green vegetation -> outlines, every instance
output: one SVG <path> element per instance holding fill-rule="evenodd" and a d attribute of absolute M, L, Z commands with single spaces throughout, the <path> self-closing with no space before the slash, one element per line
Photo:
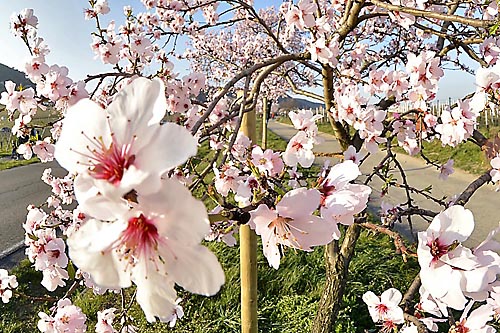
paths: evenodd
<path fill-rule="evenodd" d="M 434 140 L 430 142 L 426 141 L 422 142 L 423 151 L 426 157 L 433 161 L 440 164 L 444 164 L 449 159 L 454 159 L 454 167 L 472 174 L 481 174 L 488 170 L 490 167 L 489 161 L 483 151 L 475 144 L 469 141 L 461 144 L 454 148 L 449 146 L 443 147 L 439 140 Z M 497 135 L 500 131 L 499 127 L 483 127 L 479 129 L 487 138 L 491 138 Z M 331 126 L 328 122 L 324 121 L 318 124 L 318 129 L 322 132 L 330 134 L 333 134 Z M 278 121 L 288 124 L 292 124 L 288 117 L 281 117 Z M 397 148 L 398 152 L 404 153 L 404 149 Z"/>
<path fill-rule="evenodd" d="M 29 160 L 24 160 L 22 157 L 18 160 L 11 159 L 13 144 L 15 137 L 9 132 L 0 131 L 0 170 L 3 170 L 15 167 L 39 162 L 39 159 L 35 157 Z M 54 110 L 39 110 L 38 112 L 32 121 L 31 124 L 38 127 L 40 138 L 50 136 L 49 129 L 46 125 L 49 123 L 57 120 L 57 112 Z M 7 128 L 11 129 L 14 124 L 14 122 L 7 119 L 6 115 L 7 115 L 6 111 L 0 109 L 0 130 L 3 128 Z"/>
<path fill-rule="evenodd" d="M 287 251 L 278 270 L 269 267 L 259 248 L 258 262 L 259 308 L 259 332 L 274 333 L 283 332 L 298 333 L 307 332 L 315 316 L 317 303 L 319 299 L 325 278 L 323 256 L 323 251 L 321 247 L 311 253 Z M 390 287 L 406 289 L 417 271 L 418 264 L 414 261 L 406 263 L 396 254 L 391 241 L 388 237 L 363 232 L 356 250 L 357 254 L 351 263 L 350 278 L 344 298 L 344 305 L 337 324 L 337 332 L 347 333 L 364 332 L 364 329 L 374 327 L 361 297 L 365 291 L 372 290 L 378 294 Z M 146 322 L 141 309 L 135 305 L 132 309 L 131 313 L 140 332 L 218 332 L 225 333 L 239 332 L 239 260 L 237 247 L 230 248 L 221 243 L 209 245 L 220 260 L 226 274 L 226 283 L 219 294 L 213 297 L 205 297 L 179 291 L 186 316 L 179 321 L 174 329 L 169 329 L 167 325 L 159 323 L 151 324 Z M 47 302 L 33 301 L 27 298 L 17 297 L 9 303 L 0 305 L 0 333 L 35 332 L 39 311 L 48 312 L 53 303 Z M 96 312 L 120 304 L 120 295 L 111 293 L 100 296 L 95 295 L 89 290 L 77 294 L 72 298 L 75 304 L 81 307 L 88 317 L 88 331 L 93 331 L 96 320 Z M 26 259 L 13 272 L 18 278 L 20 285 L 18 290 L 26 294 L 42 297 L 47 296 L 40 283 L 42 276 L 32 268 Z M 126 295 L 127 300 L 131 298 L 132 289 Z"/>
<path fill-rule="evenodd" d="M 15 167 L 26 165 L 39 162 L 39 158 L 33 158 L 29 160 L 19 159 L 21 160 L 4 159 L 0 158 L 0 170 L 4 170 L 9 169 Z"/>
<path fill-rule="evenodd" d="M 258 262 L 259 308 L 259 331 L 267 333 L 300 333 L 308 331 L 314 318 L 325 279 L 323 248 L 319 247 L 310 253 L 290 250 L 285 251 L 279 270 L 271 269 L 262 253 L 262 248 L 259 244 Z M 397 255 L 393 243 L 387 236 L 373 234 L 364 230 L 356 247 L 356 254 L 350 266 L 350 277 L 343 300 L 344 304 L 337 323 L 336 333 L 360 333 L 375 327 L 361 298 L 365 291 L 371 290 L 378 294 L 390 287 L 398 288 L 402 291 L 408 287 L 417 272 L 418 265 L 414 259 L 404 263 L 401 256 Z M 130 313 L 139 332 L 180 332 L 184 333 L 203 332 L 231 333 L 240 331 L 239 297 L 240 293 L 239 274 L 239 256 L 238 247 L 231 248 L 221 243 L 212 243 L 208 245 L 220 260 L 226 274 L 226 282 L 221 291 L 214 297 L 205 297 L 183 292 L 179 287 L 179 295 L 182 299 L 185 315 L 173 329 L 162 323 L 147 324 L 141 309 L 136 305 L 132 307 Z M 0 333 L 35 332 L 39 311 L 49 312 L 53 302 L 36 301 L 23 297 L 14 297 L 9 304 L 0 304 Z M 121 301 L 120 294 L 108 293 L 102 296 L 95 295 L 89 290 L 75 292 L 72 298 L 73 302 L 82 308 L 88 318 L 88 331 L 93 332 L 96 321 L 96 312 L 113 306 L 117 308 Z M 12 271 L 17 276 L 20 285 L 18 289 L 21 293 L 42 297 L 49 296 L 40 283 L 42 277 L 40 273 L 34 271 L 26 259 Z M 269 131 L 268 143 L 270 147 L 276 149 L 285 149 L 286 143 Z M 133 294 L 133 288 L 129 288 L 124 299 L 129 302 Z M 57 294 L 62 295 L 70 287 L 66 287 Z"/>

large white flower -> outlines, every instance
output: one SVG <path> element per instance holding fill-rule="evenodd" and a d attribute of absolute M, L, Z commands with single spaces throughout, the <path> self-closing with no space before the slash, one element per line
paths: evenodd
<path fill-rule="evenodd" d="M 150 80 L 143 78 L 137 78 L 120 92 L 105 111 L 99 105 L 88 99 L 83 99 L 67 110 L 61 135 L 56 145 L 55 156 L 60 165 L 69 171 L 77 174 L 75 181 L 75 194 L 82 209 L 99 219 L 110 219 L 112 210 L 127 210 L 127 206 L 121 197 L 133 190 L 142 195 L 156 192 L 159 188 L 161 175 L 185 161 L 196 153 L 196 139 L 184 128 L 171 123 L 158 124 L 165 114 L 166 106 L 165 89 L 161 79 Z"/>
<path fill-rule="evenodd" d="M 459 205 L 447 209 L 436 216 L 426 231 L 418 233 L 418 246 L 417 253 L 421 270 L 420 274 L 423 285 L 433 298 L 455 309 L 460 310 L 464 309 L 466 302 L 465 293 L 476 293 L 482 291 L 490 281 L 490 275 L 486 266 L 482 266 L 477 258 L 470 249 L 461 244 L 469 237 L 475 227 L 472 212 Z"/>
<path fill-rule="evenodd" d="M 193 198 L 190 192 L 176 180 L 166 179 L 161 182 L 161 187 L 158 192 L 137 197 L 138 203 L 129 211 L 122 215 L 117 215 L 115 222 L 105 222 L 94 219 L 88 221 L 68 238 L 69 254 L 74 263 L 81 269 L 91 274 L 92 278 L 99 286 L 109 288 L 121 288 L 130 287 L 133 281 L 137 286 L 137 299 L 149 321 L 154 321 L 156 316 L 163 321 L 167 321 L 175 307 L 177 296 L 174 287 L 174 283 L 189 291 L 204 295 L 214 295 L 224 282 L 224 273 L 215 255 L 199 243 L 210 231 L 208 217 L 204 204 Z"/>
<path fill-rule="evenodd" d="M 332 167 L 326 177 L 321 183 L 319 189 L 321 193 L 321 216 L 327 221 L 334 223 L 340 223 L 346 225 L 350 225 L 354 223 L 354 215 L 358 214 L 366 208 L 369 196 L 371 193 L 371 188 L 365 185 L 351 184 L 350 182 L 356 179 L 361 173 L 358 166 L 352 160 L 347 160 Z M 340 233 L 337 233 L 336 238 L 340 238 Z"/>

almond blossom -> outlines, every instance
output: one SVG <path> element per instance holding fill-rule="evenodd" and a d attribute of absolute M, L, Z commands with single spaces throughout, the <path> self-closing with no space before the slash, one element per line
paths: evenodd
<path fill-rule="evenodd" d="M 158 192 L 138 196 L 136 205 L 125 213 L 114 211 L 115 217 L 114 222 L 106 222 L 94 219 L 90 219 L 77 230 L 68 237 L 69 254 L 74 263 L 82 270 L 89 273 L 97 285 L 108 288 L 128 288 L 134 283 L 137 287 L 137 300 L 144 312 L 148 321 L 153 322 L 157 317 L 161 321 L 170 321 L 175 306 L 176 294 L 174 283 L 191 292 L 208 296 L 217 293 L 224 281 L 224 273 L 214 254 L 199 243 L 211 231 L 206 210 L 203 204 L 192 197 L 190 192 L 176 180 L 164 179 Z"/>
<path fill-rule="evenodd" d="M 490 172 L 491 180 L 494 183 L 498 183 L 500 180 L 500 156 L 497 155 L 497 156 L 493 158 L 490 162 L 492 169 Z"/>
<path fill-rule="evenodd" d="M 86 326 L 85 322 L 87 318 L 80 308 L 72 304 L 71 300 L 64 298 L 57 302 L 57 305 L 55 315 L 52 316 L 40 311 L 39 315 L 40 319 L 37 326 L 40 331 L 44 333 L 81 333 L 86 332 Z"/>
<path fill-rule="evenodd" d="M 98 311 L 97 314 L 97 322 L 95 328 L 95 332 L 98 333 L 117 333 L 118 331 L 113 328 L 112 324 L 115 317 L 116 316 L 114 312 L 118 310 L 115 308 L 110 308 L 102 311 Z"/>
<path fill-rule="evenodd" d="M 51 161 L 54 159 L 55 146 L 51 143 L 51 141 L 49 137 L 47 137 L 43 140 L 38 140 L 32 148 L 33 151 L 37 156 L 43 163 Z"/>
<path fill-rule="evenodd" d="M 458 321 L 451 327 L 451 331 L 455 332 L 478 333 L 493 333 L 497 331 L 491 326 L 486 324 L 493 319 L 494 311 L 492 306 L 488 304 L 485 304 L 479 307 L 474 310 L 469 314 L 469 312 L 475 302 L 470 302 L 464 311 L 459 321 Z"/>
<path fill-rule="evenodd" d="M 398 306 L 402 299 L 402 294 L 397 289 L 391 288 L 382 293 L 380 297 L 377 296 L 371 291 L 366 292 L 362 297 L 363 301 L 367 304 L 372 320 L 376 323 L 381 322 L 390 322 L 395 324 L 399 324 L 404 323 L 403 310 Z"/>
<path fill-rule="evenodd" d="M 12 113 L 17 109 L 19 108 L 19 102 L 17 98 L 16 97 L 18 92 L 16 90 L 16 85 L 14 82 L 10 81 L 5 81 L 4 86 L 6 91 L 5 91 L 1 93 L 0 104 L 3 104 L 10 113 Z"/>
<path fill-rule="evenodd" d="M 316 121 L 322 118 L 322 115 L 314 115 L 311 110 L 300 110 L 296 112 L 292 111 L 288 112 L 288 115 L 293 125 L 296 129 L 308 132 L 312 132 L 317 133 L 318 129 L 316 123 Z"/>
<path fill-rule="evenodd" d="M 312 214 L 318 208 L 320 201 L 320 193 L 315 189 L 298 188 L 286 193 L 277 205 L 275 209 L 270 209 L 267 205 L 263 204 L 259 205 L 255 210 L 251 211 L 251 218 L 249 222 L 250 227 L 255 230 L 256 234 L 262 236 L 263 252 L 269 263 L 273 268 L 278 269 L 281 257 L 280 250 L 280 246 L 284 246 L 306 251 L 312 251 L 312 246 L 325 245 L 334 240 L 335 226 Z"/>
<path fill-rule="evenodd" d="M 171 123 L 158 125 L 167 110 L 163 81 L 137 78 L 120 92 L 105 111 L 99 105 L 88 99 L 83 99 L 68 109 L 61 134 L 55 148 L 55 156 L 60 165 L 72 173 L 76 173 L 75 184 L 75 195 L 83 210 L 89 210 L 94 217 L 106 220 L 113 217 L 110 211 L 115 210 L 127 211 L 128 208 L 123 196 L 133 190 L 139 193 L 147 194 L 157 191 L 160 185 L 159 179 L 167 171 L 184 162 L 196 153 L 196 141 L 186 129 Z"/>
<path fill-rule="evenodd" d="M 446 163 L 441 166 L 440 169 L 439 179 L 444 180 L 446 180 L 454 171 L 453 167 L 454 163 L 454 161 L 453 159 L 449 159 Z"/>
<path fill-rule="evenodd" d="M 261 147 L 255 146 L 252 150 L 252 162 L 257 168 L 260 172 L 272 177 L 277 175 L 283 171 L 284 165 L 279 153 L 275 153 L 270 149 L 266 149 L 264 152 Z"/>
<path fill-rule="evenodd" d="M 3 269 L 0 269 L 0 296 L 2 300 L 3 303 L 8 303 L 13 294 L 12 290 L 18 286 L 18 284 L 17 279 L 15 275 L 9 275 L 7 270 Z"/>
<path fill-rule="evenodd" d="M 445 304 L 449 307 L 460 310 L 465 308 L 466 300 L 464 295 L 481 291 L 491 282 L 491 276 L 488 272 L 488 267 L 483 266 L 471 250 L 461 244 L 469 237 L 474 228 L 474 221 L 472 213 L 468 210 L 461 206 L 452 206 L 436 216 L 426 231 L 418 232 L 418 246 L 417 253 L 421 270 L 420 274 L 423 286 L 433 298 Z"/>
<path fill-rule="evenodd" d="M 283 160 L 285 164 L 291 167 L 295 167 L 298 163 L 303 167 L 308 168 L 313 164 L 314 160 L 314 154 L 312 150 L 313 146 L 313 139 L 307 136 L 306 132 L 300 130 L 295 136 L 291 138 L 283 155 Z"/>
<path fill-rule="evenodd" d="M 344 160 L 350 160 L 354 163 L 359 166 L 362 157 L 360 152 L 356 152 L 356 148 L 354 146 L 350 145 L 344 152 Z"/>
<path fill-rule="evenodd" d="M 321 195 L 321 216 L 326 220 L 334 224 L 340 223 L 346 225 L 351 225 L 354 221 L 354 215 L 359 213 L 365 209 L 371 190 L 367 185 L 350 184 L 350 182 L 356 179 L 361 173 L 358 166 L 351 160 L 347 160 L 332 167 L 326 176 L 322 181 L 319 188 Z M 340 238 L 340 233 L 337 228 L 336 238 Z"/>

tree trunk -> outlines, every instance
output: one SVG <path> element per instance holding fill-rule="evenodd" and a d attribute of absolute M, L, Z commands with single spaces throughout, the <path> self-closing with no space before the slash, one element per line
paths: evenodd
<path fill-rule="evenodd" d="M 348 268 L 351 260 L 354 254 L 356 242 L 360 234 L 360 227 L 355 224 L 349 227 L 346 232 L 340 250 L 338 241 L 335 241 L 326 246 L 325 254 L 326 268 L 326 281 L 324 290 L 319 303 L 318 310 L 312 329 L 312 333 L 329 333 L 334 331 L 334 326 L 340 309 L 341 303 L 347 280 Z"/>
<path fill-rule="evenodd" d="M 346 283 L 349 264 L 354 252 L 354 248 L 360 232 L 360 228 L 356 225 L 351 225 L 346 231 L 341 248 L 339 248 L 339 241 L 334 241 L 326 246 L 325 253 L 326 278 L 325 285 L 318 307 L 318 311 L 312 329 L 312 333 L 323 333 L 332 332 L 339 312 Z M 331 67 L 323 66 L 323 81 L 325 104 L 326 111 L 329 112 L 333 105 L 333 71 Z M 336 137 L 339 141 L 343 150 L 347 149 L 350 143 L 350 138 L 344 127 L 333 119 L 329 113 L 329 119 Z"/>
<path fill-rule="evenodd" d="M 262 110 L 263 108 L 262 117 L 262 134 L 261 147 L 264 151 L 267 147 L 267 128 L 268 114 L 270 106 L 268 105 L 268 101 L 267 97 L 263 97 L 262 104 L 263 105 Z"/>

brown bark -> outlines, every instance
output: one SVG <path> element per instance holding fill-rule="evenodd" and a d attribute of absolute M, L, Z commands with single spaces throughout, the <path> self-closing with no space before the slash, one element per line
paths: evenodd
<path fill-rule="evenodd" d="M 360 234 L 360 225 L 354 224 L 347 229 L 341 248 L 339 248 L 339 242 L 335 241 L 327 245 L 325 253 L 326 265 L 327 269 L 326 276 L 326 285 L 320 300 L 316 317 L 312 329 L 312 333 L 329 333 L 334 331 L 334 326 L 340 309 L 342 297 L 346 286 L 349 264 L 354 254 L 355 246 Z"/>
<path fill-rule="evenodd" d="M 349 264 L 354 252 L 355 245 L 360 233 L 360 227 L 356 224 L 349 227 L 346 232 L 340 249 L 338 241 L 334 241 L 326 246 L 325 252 L 326 274 L 325 286 L 318 307 L 318 311 L 312 329 L 312 333 L 323 333 L 332 332 L 340 309 L 342 297 L 345 289 Z M 333 72 L 332 68 L 328 66 L 323 66 L 323 81 L 325 106 L 328 113 L 333 104 Z M 336 137 L 339 141 L 343 150 L 347 149 L 350 143 L 350 139 L 349 135 L 341 123 L 337 122 L 329 115 L 329 119 Z"/>

